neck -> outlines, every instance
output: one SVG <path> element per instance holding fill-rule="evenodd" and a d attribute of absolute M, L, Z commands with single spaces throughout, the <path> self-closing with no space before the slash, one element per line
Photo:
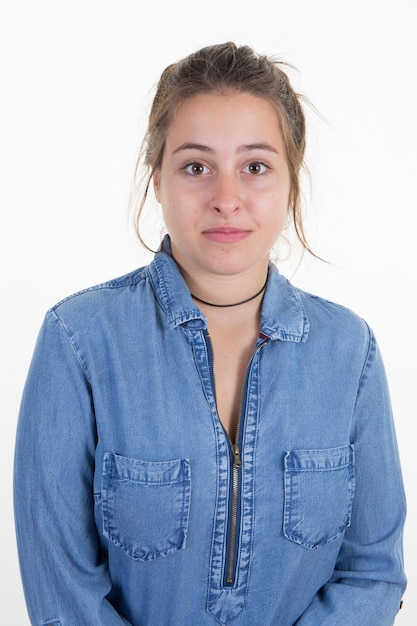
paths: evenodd
<path fill-rule="evenodd" d="M 267 256 L 252 266 L 247 267 L 242 271 L 233 271 L 234 267 L 233 260 L 227 263 L 230 267 L 230 272 L 221 272 L 227 268 L 218 267 L 220 263 L 214 259 L 213 263 L 214 269 L 200 267 L 190 262 L 188 258 L 177 251 L 176 247 L 171 242 L 172 250 L 172 255 L 195 301 L 200 303 L 208 309 L 226 312 L 230 310 L 235 312 L 244 311 L 252 304 L 257 305 L 261 301 L 266 285 L 266 281 L 268 273 L 269 257 Z"/>
<path fill-rule="evenodd" d="M 191 293 L 192 298 L 197 301 L 205 305 L 213 307 L 222 308 L 227 308 L 239 306 L 253 301 L 261 295 L 264 291 L 267 283 L 267 278 L 262 287 L 254 294 L 242 300 L 236 302 L 230 303 L 220 303 L 210 302 L 206 300 L 202 299 Z"/>

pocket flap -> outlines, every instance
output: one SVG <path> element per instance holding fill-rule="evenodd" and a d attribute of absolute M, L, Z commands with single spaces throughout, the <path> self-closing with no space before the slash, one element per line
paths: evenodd
<path fill-rule="evenodd" d="M 288 471 L 324 471 L 338 469 L 342 469 L 350 465 L 353 460 L 353 446 L 349 444 L 345 446 L 334 448 L 318 450 L 295 450 L 287 452 L 285 459 L 285 466 Z"/>

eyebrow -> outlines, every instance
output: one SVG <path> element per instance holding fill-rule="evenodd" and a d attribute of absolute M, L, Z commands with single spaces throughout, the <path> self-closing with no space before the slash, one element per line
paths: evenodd
<path fill-rule="evenodd" d="M 275 147 L 270 144 L 266 143 L 253 143 L 251 144 L 246 144 L 239 147 L 238 150 L 239 153 L 247 151 L 258 150 L 268 151 L 273 152 L 277 154 L 279 154 L 279 152 Z"/>
<path fill-rule="evenodd" d="M 181 145 L 173 151 L 173 155 L 181 151 L 188 150 L 196 150 L 204 152 L 208 152 L 210 153 L 215 151 L 211 148 L 202 144 L 196 143 L 191 143 L 187 142 Z"/>
<path fill-rule="evenodd" d="M 279 151 L 273 146 L 267 143 L 253 143 L 249 144 L 240 145 L 237 151 L 239 153 L 256 150 L 260 150 L 273 152 L 279 155 Z M 203 144 L 187 142 L 174 149 L 173 154 L 186 150 L 197 150 L 203 152 L 212 153 L 215 151 L 211 148 Z"/>

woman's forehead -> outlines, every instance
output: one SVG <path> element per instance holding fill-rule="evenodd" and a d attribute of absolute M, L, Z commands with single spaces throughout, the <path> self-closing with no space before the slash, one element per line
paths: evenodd
<path fill-rule="evenodd" d="M 226 94 L 210 93 L 199 94 L 189 98 L 179 105 L 176 110 L 167 132 L 167 142 L 174 151 L 184 144 L 197 143 L 209 147 L 221 140 L 232 140 L 242 146 L 257 144 L 273 145 L 277 142 L 281 143 L 282 139 L 276 111 L 269 101 L 264 98 L 245 92 L 235 92 Z"/>

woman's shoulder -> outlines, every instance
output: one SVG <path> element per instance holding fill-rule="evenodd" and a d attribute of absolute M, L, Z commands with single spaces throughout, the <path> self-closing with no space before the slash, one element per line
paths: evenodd
<path fill-rule="evenodd" d="M 301 298 L 305 307 L 313 314 L 321 315 L 339 318 L 339 317 L 354 322 L 363 321 L 360 315 L 348 306 L 346 305 L 323 296 L 295 287 Z"/>
<path fill-rule="evenodd" d="M 87 315 L 93 312 L 97 313 L 100 307 L 110 307 L 116 303 L 115 293 L 126 294 L 127 296 L 136 294 L 135 288 L 145 281 L 147 276 L 147 266 L 143 266 L 123 275 L 95 285 L 80 290 L 65 297 L 49 308 L 46 314 L 76 314 Z"/>
<path fill-rule="evenodd" d="M 361 338 L 367 343 L 372 332 L 367 321 L 356 312 L 347 306 L 299 288 L 295 288 L 302 303 L 306 316 L 309 321 L 310 329 L 321 329 L 331 336 L 343 335 L 344 337 Z"/>
<path fill-rule="evenodd" d="M 337 327 L 367 334 L 370 332 L 367 322 L 356 312 L 344 304 L 339 303 L 322 295 L 318 295 L 295 284 L 280 272 L 276 266 L 271 265 L 270 271 L 271 287 L 271 306 L 268 310 L 278 315 L 284 315 L 287 310 L 293 315 L 297 315 L 304 318 L 304 323 L 307 328 L 318 328 L 331 330 Z"/>

